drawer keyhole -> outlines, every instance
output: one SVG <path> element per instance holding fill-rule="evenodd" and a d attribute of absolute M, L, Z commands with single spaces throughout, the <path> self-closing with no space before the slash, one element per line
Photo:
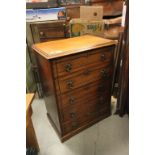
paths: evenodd
<path fill-rule="evenodd" d="M 104 61 L 106 59 L 104 54 L 101 55 L 101 60 Z"/>
<path fill-rule="evenodd" d="M 74 97 L 70 97 L 69 99 L 69 103 L 72 104 L 75 102 L 75 98 Z"/>

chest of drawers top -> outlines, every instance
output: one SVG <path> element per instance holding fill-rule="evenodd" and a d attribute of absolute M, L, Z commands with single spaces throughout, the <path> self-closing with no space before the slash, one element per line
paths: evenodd
<path fill-rule="evenodd" d="M 102 38 L 95 36 L 89 35 L 85 35 L 83 36 L 72 38 L 59 40 L 55 41 L 51 41 L 43 43 L 39 43 L 32 46 L 32 47 L 34 50 L 45 58 L 47 59 L 51 59 L 58 58 L 69 55 L 83 52 L 92 49 L 90 50 L 98 48 L 112 45 L 117 44 L 117 41 Z"/>

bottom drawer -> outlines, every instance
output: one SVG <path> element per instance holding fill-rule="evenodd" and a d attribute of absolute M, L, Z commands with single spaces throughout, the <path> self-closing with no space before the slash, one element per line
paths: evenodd
<path fill-rule="evenodd" d="M 79 105 L 68 106 L 68 107 L 62 110 L 63 120 L 65 122 L 72 121 L 74 119 L 81 117 L 93 117 L 93 116 L 95 117 L 97 112 L 100 110 L 103 110 L 109 107 L 110 107 L 110 95 L 108 93 L 110 92 L 105 92 L 101 95 L 99 94 L 95 96 L 90 97 L 86 100 L 82 101 Z"/>
<path fill-rule="evenodd" d="M 71 132 L 79 129 L 88 124 L 89 124 L 94 121 L 94 124 L 96 120 L 105 118 L 109 116 L 111 112 L 110 107 L 108 108 L 103 110 L 93 111 L 86 114 L 85 117 L 80 117 L 76 119 L 71 121 L 72 122 L 67 122 L 63 124 L 63 135 L 67 134 Z"/>

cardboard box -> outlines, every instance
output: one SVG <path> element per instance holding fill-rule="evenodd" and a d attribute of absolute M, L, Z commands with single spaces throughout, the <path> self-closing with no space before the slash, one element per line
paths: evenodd
<path fill-rule="evenodd" d="M 59 8 L 42 9 L 27 9 L 26 12 L 26 21 L 29 22 L 45 21 L 50 20 L 66 19 L 66 11 L 65 7 L 61 7 Z"/>
<path fill-rule="evenodd" d="M 98 21 L 88 20 L 79 18 L 77 19 L 73 19 L 71 20 L 69 26 L 70 24 L 70 36 L 73 37 L 80 36 L 86 34 L 90 34 L 95 35 L 102 36 L 104 31 L 104 21 L 102 20 Z"/>
<path fill-rule="evenodd" d="M 84 19 L 93 20 L 102 20 L 103 16 L 103 6 L 80 6 L 80 18 Z"/>

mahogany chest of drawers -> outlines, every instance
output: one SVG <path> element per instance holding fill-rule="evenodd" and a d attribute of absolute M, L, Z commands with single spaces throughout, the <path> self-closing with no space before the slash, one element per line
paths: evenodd
<path fill-rule="evenodd" d="M 77 133 L 99 121 L 111 115 L 111 107 L 110 103 L 111 97 L 111 88 L 113 69 L 113 56 L 116 42 L 112 40 L 104 39 L 99 37 L 88 35 L 83 36 L 55 41 L 40 43 L 33 45 L 37 60 L 42 83 L 48 118 L 58 134 L 62 142 L 66 140 Z"/>

